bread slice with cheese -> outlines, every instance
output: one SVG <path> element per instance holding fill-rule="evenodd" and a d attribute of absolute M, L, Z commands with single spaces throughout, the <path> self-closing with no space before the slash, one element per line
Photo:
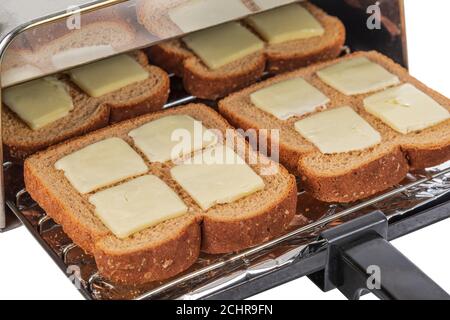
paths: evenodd
<path fill-rule="evenodd" d="M 37 130 L 33 130 L 4 104 L 2 110 L 2 121 L 3 143 L 5 147 L 5 156 L 9 159 L 20 160 L 37 151 L 75 136 L 81 135 L 113 123 L 151 112 L 161 110 L 168 98 L 170 81 L 167 74 L 159 68 L 148 64 L 148 60 L 143 52 L 139 51 L 130 54 L 148 71 L 149 75 L 146 80 L 133 83 L 120 89 L 96 98 L 91 97 L 72 82 L 69 76 L 62 74 L 57 77 L 64 83 L 73 101 L 74 108 L 68 115 L 53 122 Z"/>
<path fill-rule="evenodd" d="M 329 60 L 338 57 L 341 52 L 346 39 L 346 32 L 345 27 L 341 21 L 337 18 L 328 14 L 318 7 L 308 2 L 289 5 L 284 8 L 288 9 L 292 7 L 289 6 L 301 6 L 308 10 L 316 20 L 321 24 L 324 30 L 323 35 L 288 41 L 282 43 L 268 44 L 265 51 L 267 62 L 267 71 L 272 74 L 277 74 L 297 69 L 317 62 Z"/>
<path fill-rule="evenodd" d="M 318 77 L 317 71 L 344 61 L 357 58 L 366 58 L 380 65 L 398 78 L 400 84 L 409 83 L 433 99 L 445 109 L 450 110 L 450 100 L 432 90 L 408 74 L 406 70 L 383 55 L 376 52 L 358 52 L 337 60 L 321 63 L 267 80 L 232 95 L 220 102 L 220 113 L 238 128 L 273 129 L 280 129 L 280 160 L 291 172 L 302 178 L 303 185 L 315 198 L 328 202 L 349 202 L 368 197 L 387 189 L 404 179 L 408 171 L 437 165 L 450 159 L 450 119 L 428 128 L 406 134 L 399 133 L 379 118 L 367 112 L 364 106 L 364 100 L 375 93 L 346 95 L 326 84 Z M 273 115 L 255 106 L 251 99 L 251 95 L 261 89 L 268 88 L 275 84 L 294 78 L 303 78 L 331 100 L 325 106 L 331 110 L 343 106 L 350 106 L 373 128 L 381 134 L 381 143 L 368 148 L 347 152 L 325 154 L 319 151 L 318 147 L 295 129 L 295 125 L 298 121 L 310 118 L 311 114 L 291 117 L 286 120 L 281 120 Z M 346 123 L 347 119 L 336 118 L 332 128 L 340 123 Z M 321 124 L 317 123 L 318 128 L 310 133 L 317 132 Z M 312 112 L 319 114 L 327 111 Z"/>
<path fill-rule="evenodd" d="M 148 48 L 147 51 L 152 62 L 167 71 L 183 78 L 184 88 L 191 94 L 200 98 L 213 100 L 225 96 L 230 93 L 245 87 L 253 83 L 262 77 L 265 67 L 265 58 L 263 48 L 236 60 L 214 69 L 209 67 L 180 40 L 176 39 Z"/>
<path fill-rule="evenodd" d="M 73 140 L 32 156 L 25 161 L 25 182 L 27 190 L 33 198 L 64 230 L 73 241 L 89 253 L 93 254 L 100 272 L 104 277 L 118 283 L 133 285 L 169 278 L 189 268 L 196 260 L 200 250 L 210 253 L 222 253 L 238 251 L 268 240 L 282 233 L 290 223 L 295 214 L 297 193 L 295 178 L 279 165 L 256 154 L 222 117 L 205 105 L 193 104 L 129 120 Z M 120 238 L 108 229 L 94 212 L 95 208 L 88 200 L 92 193 L 82 194 L 76 190 L 61 171 L 55 169 L 55 164 L 63 158 L 93 144 L 113 137 L 122 139 L 138 152 L 144 160 L 145 156 L 135 144 L 129 133 L 149 123 L 176 115 L 188 116 L 202 123 L 205 128 L 228 134 L 231 139 L 225 143 L 247 161 L 252 171 L 260 176 L 264 183 L 264 188 L 230 203 L 224 202 L 203 210 L 184 188 L 173 179 L 172 169 L 179 164 L 169 161 L 161 163 L 145 160 L 149 173 L 158 177 L 180 197 L 188 208 L 187 213 L 177 218 L 170 219 L 125 238 Z M 269 175 L 260 175 L 262 168 L 276 169 Z M 229 141 L 241 141 L 233 146 Z M 246 147 L 238 149 L 240 144 Z M 260 160 L 250 162 L 252 158 Z"/>
<path fill-rule="evenodd" d="M 215 70 L 210 69 L 181 39 L 172 40 L 150 47 L 147 51 L 152 62 L 161 67 L 167 71 L 183 78 L 184 85 L 187 91 L 197 97 L 207 99 L 215 99 L 223 97 L 230 93 L 255 82 L 262 76 L 264 70 L 274 73 L 280 73 L 310 64 L 315 62 L 334 58 L 338 56 L 345 41 L 345 29 L 342 23 L 336 18 L 328 15 L 320 9 L 308 3 L 303 4 L 321 24 L 325 30 L 323 35 L 301 40 L 296 40 L 278 44 L 266 44 L 264 52 L 256 53 L 235 61 Z"/>

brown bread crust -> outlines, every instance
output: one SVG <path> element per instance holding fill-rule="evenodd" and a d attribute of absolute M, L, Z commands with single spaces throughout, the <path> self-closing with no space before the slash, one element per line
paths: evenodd
<path fill-rule="evenodd" d="M 450 144 L 448 145 L 435 147 L 437 148 L 422 149 L 412 146 L 402 146 L 403 151 L 408 159 L 411 170 L 419 170 L 439 165 L 449 160 L 450 158 Z"/>
<path fill-rule="evenodd" d="M 409 166 L 407 161 L 399 147 L 394 147 L 391 151 L 380 158 L 367 163 L 356 170 L 352 170 L 344 174 L 329 176 L 323 176 L 313 172 L 300 159 L 297 172 L 302 176 L 302 186 L 317 199 L 326 202 L 352 202 L 360 199 L 369 197 L 381 192 L 401 182 L 406 176 L 409 171 Z"/>
<path fill-rule="evenodd" d="M 329 15 L 321 9 L 308 2 L 300 4 L 305 8 L 321 23 L 325 30 L 325 34 L 323 36 L 300 40 L 293 41 L 282 44 L 268 45 L 266 50 L 267 64 L 267 70 L 273 74 L 278 74 L 293 70 L 319 62 L 333 59 L 339 56 L 345 43 L 346 37 L 346 29 L 342 22 L 337 18 Z M 298 50 L 292 49 L 297 47 Z"/>
<path fill-rule="evenodd" d="M 225 96 L 233 92 L 243 88 L 257 81 L 262 76 L 265 69 L 265 59 L 263 53 L 258 53 L 247 58 L 249 61 L 237 68 L 229 72 L 208 72 L 202 64 L 197 58 L 193 58 L 185 60 L 184 65 L 183 83 L 187 91 L 198 98 L 214 100 Z"/>
<path fill-rule="evenodd" d="M 186 270 L 197 260 L 200 253 L 200 248 L 201 234 L 199 222 L 196 218 L 193 218 L 191 223 L 178 234 L 174 235 L 171 240 L 160 245 L 154 245 L 131 253 L 117 252 L 109 252 L 107 247 L 103 248 L 102 244 L 97 245 L 93 253 L 100 273 L 105 277 L 116 283 L 127 285 L 132 284 L 142 284 L 154 281 L 164 280 L 172 277 Z M 180 256 L 184 252 L 188 254 Z"/>
<path fill-rule="evenodd" d="M 211 218 L 206 215 L 203 220 L 202 231 L 202 251 L 212 254 L 217 254 L 235 252 L 270 240 L 285 231 L 293 219 L 296 212 L 297 200 L 297 189 L 295 177 L 291 176 L 291 187 L 288 194 L 280 195 L 280 200 L 270 208 L 268 208 L 262 213 L 256 213 L 253 217 L 243 220 L 236 220 Z"/>

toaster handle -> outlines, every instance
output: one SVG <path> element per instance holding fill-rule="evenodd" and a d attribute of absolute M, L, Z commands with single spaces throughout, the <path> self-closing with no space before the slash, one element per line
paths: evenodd
<path fill-rule="evenodd" d="M 386 216 L 380 211 L 376 211 L 369 214 L 323 232 L 320 236 L 328 242 L 327 262 L 324 270 L 309 276 L 324 292 L 337 288 L 349 299 L 359 299 L 363 294 L 371 292 L 380 299 L 391 300 L 420 300 L 424 299 L 443 300 L 450 300 L 450 296 L 446 292 L 399 251 L 387 240 L 388 222 Z"/>

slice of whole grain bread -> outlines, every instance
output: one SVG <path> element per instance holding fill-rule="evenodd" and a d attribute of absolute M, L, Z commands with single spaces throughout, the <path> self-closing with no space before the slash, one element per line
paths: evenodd
<path fill-rule="evenodd" d="M 38 130 L 32 130 L 14 113 L 5 104 L 2 109 L 2 121 L 3 143 L 5 147 L 5 158 L 12 160 L 21 160 L 33 153 L 72 137 L 84 134 L 113 123 L 151 112 L 161 110 L 167 100 L 169 93 L 170 82 L 167 74 L 159 68 L 148 64 L 148 60 L 143 52 L 138 51 L 131 54 L 149 73 L 149 79 L 131 84 L 121 89 L 98 98 L 92 98 L 71 82 L 69 77 L 63 74 L 57 76 L 65 82 L 74 102 L 74 108 L 69 115 L 50 124 Z"/>
<path fill-rule="evenodd" d="M 346 32 L 345 27 L 341 21 L 337 18 L 329 15 L 321 9 L 314 5 L 308 2 L 298 4 L 307 9 L 320 23 L 323 27 L 325 31 L 324 35 L 305 39 L 290 41 L 279 44 L 268 44 L 265 52 L 267 60 L 267 71 L 273 74 L 277 74 L 297 69 L 317 62 L 329 60 L 338 57 L 342 50 L 346 37 Z"/>
<path fill-rule="evenodd" d="M 262 50 L 235 61 L 215 70 L 209 68 L 191 51 L 179 40 L 172 40 L 146 49 L 152 62 L 167 71 L 183 78 L 184 88 L 191 94 L 199 98 L 214 100 L 225 96 L 232 92 L 243 88 L 257 81 L 264 73 L 266 62 L 265 56 Z"/>
<path fill-rule="evenodd" d="M 335 58 L 339 55 L 345 40 L 345 26 L 336 18 L 328 15 L 320 9 L 308 3 L 303 4 L 321 23 L 325 29 L 325 35 L 308 39 L 292 41 L 275 45 L 266 45 L 264 52 L 251 55 L 236 61 L 216 70 L 211 70 L 179 39 L 170 40 L 148 48 L 147 52 L 152 62 L 167 71 L 183 78 L 185 89 L 191 94 L 200 98 L 212 100 L 223 97 L 230 93 L 256 82 L 262 75 L 264 70 L 274 73 L 280 73 L 310 64 L 314 62 Z"/>
<path fill-rule="evenodd" d="M 265 189 L 230 204 L 216 205 L 204 213 L 195 202 L 171 177 L 170 170 L 175 164 L 171 162 L 162 163 L 148 163 L 149 173 L 158 176 L 177 192 L 189 208 L 188 213 L 180 218 L 172 219 L 123 239 L 116 238 L 101 222 L 95 215 L 93 206 L 88 202 L 89 195 L 82 195 L 75 190 L 65 178 L 63 173 L 54 168 L 55 162 L 63 157 L 91 144 L 110 137 L 119 137 L 125 140 L 145 158 L 135 146 L 128 134 L 131 130 L 162 117 L 177 114 L 188 115 L 202 122 L 206 128 L 217 129 L 223 132 L 231 128 L 223 118 L 205 105 L 193 104 L 175 108 L 129 120 L 73 140 L 32 156 L 25 161 L 25 182 L 27 190 L 33 198 L 64 230 L 75 243 L 94 256 L 101 274 L 108 279 L 122 284 L 133 285 L 169 278 L 190 267 L 196 260 L 200 250 L 210 253 L 223 253 L 241 250 L 268 240 L 278 235 L 286 229 L 295 214 L 297 193 L 295 178 L 279 165 L 271 162 L 278 170 L 272 175 L 262 177 L 266 185 Z M 247 144 L 245 151 L 235 149 L 247 162 L 254 153 Z M 258 161 L 250 166 L 258 173 L 268 163 Z M 237 140 L 245 140 L 232 130 L 230 135 Z"/>
<path fill-rule="evenodd" d="M 314 197 L 327 202 L 349 202 L 368 197 L 389 188 L 404 179 L 409 170 L 426 168 L 442 163 L 450 159 L 450 120 L 428 129 L 406 135 L 401 135 L 377 118 L 364 111 L 363 100 L 374 93 L 354 96 L 347 96 L 330 87 L 321 81 L 316 74 L 318 70 L 342 60 L 364 56 L 386 68 L 390 72 L 398 76 L 403 83 L 409 82 L 430 96 L 450 111 L 450 100 L 432 90 L 414 78 L 402 67 L 383 55 L 376 52 L 358 52 L 337 60 L 318 64 L 270 79 L 231 95 L 219 103 L 220 113 L 238 128 L 273 129 L 280 129 L 280 161 L 293 173 L 301 177 L 305 188 L 312 193 Z M 301 136 L 294 128 L 294 123 L 307 116 L 290 118 L 286 121 L 282 121 L 256 107 L 251 103 L 250 96 L 253 92 L 281 81 L 301 76 L 331 99 L 327 107 L 331 108 L 347 105 L 352 107 L 382 135 L 382 143 L 372 148 L 360 151 L 329 155 L 322 154 L 316 147 Z"/>

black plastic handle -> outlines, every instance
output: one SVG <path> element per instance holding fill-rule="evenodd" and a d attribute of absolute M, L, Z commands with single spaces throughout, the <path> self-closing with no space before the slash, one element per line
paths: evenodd
<path fill-rule="evenodd" d="M 386 240 L 387 236 L 388 224 L 386 217 L 382 212 L 377 211 L 324 232 L 321 236 L 328 241 L 328 259 L 325 269 L 318 274 L 309 277 L 325 291 L 337 288 L 349 299 L 359 299 L 362 294 L 371 292 L 381 299 L 404 300 L 421 300 L 425 299 L 442 300 L 450 300 L 450 296 L 445 291 Z"/>

